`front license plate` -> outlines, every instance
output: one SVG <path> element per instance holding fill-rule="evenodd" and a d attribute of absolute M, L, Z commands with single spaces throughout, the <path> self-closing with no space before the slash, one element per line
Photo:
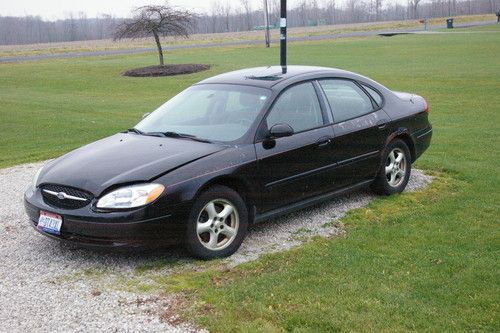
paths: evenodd
<path fill-rule="evenodd" d="M 43 211 L 41 211 L 37 227 L 38 230 L 48 233 L 58 235 L 60 235 L 61 226 L 63 221 L 61 216 L 59 215 Z"/>

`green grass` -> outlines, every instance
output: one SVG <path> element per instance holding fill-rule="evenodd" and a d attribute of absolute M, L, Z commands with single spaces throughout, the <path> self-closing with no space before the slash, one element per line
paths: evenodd
<path fill-rule="evenodd" d="M 360 72 L 381 82 L 393 89 L 421 94 L 429 101 L 434 133 L 432 145 L 416 166 L 433 172 L 436 178 L 432 186 L 423 192 L 378 199 L 367 208 L 354 211 L 342 221 L 347 227 L 347 236 L 329 240 L 317 239 L 298 249 L 271 255 L 227 271 L 215 263 L 201 272 L 189 272 L 157 279 L 155 285 L 141 283 L 156 266 L 138 268 L 135 289 L 150 292 L 160 289 L 183 291 L 194 306 L 183 310 L 185 316 L 216 332 L 285 331 L 301 332 L 314 331 L 499 331 L 500 259 L 499 189 L 500 95 L 500 33 L 413 35 L 388 38 L 347 39 L 290 45 L 290 63 L 332 66 Z M 109 57 L 0 65 L 0 166 L 6 166 L 53 157 L 80 145 L 132 126 L 142 115 L 182 89 L 204 77 L 237 68 L 276 63 L 278 50 L 250 47 L 180 51 L 169 53 L 167 58 L 174 63 L 189 62 L 210 63 L 215 66 L 208 72 L 176 78 L 139 79 L 125 78 L 118 75 L 124 70 L 153 63 L 156 59 L 154 54 L 120 57 Z"/>

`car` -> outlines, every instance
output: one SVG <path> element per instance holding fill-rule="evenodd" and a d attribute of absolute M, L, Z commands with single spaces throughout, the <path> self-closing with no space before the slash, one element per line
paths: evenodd
<path fill-rule="evenodd" d="M 33 227 L 45 235 L 85 247 L 152 247 L 184 244 L 193 256 L 204 259 L 229 256 L 239 248 L 250 225 L 315 204 L 363 187 L 370 187 L 379 194 L 386 195 L 403 192 L 409 179 L 412 165 L 430 145 L 432 134 L 427 102 L 418 95 L 392 91 L 367 77 L 339 69 L 289 65 L 285 74 L 280 67 L 271 66 L 235 71 L 206 79 L 188 88 L 143 118 L 135 127 L 87 145 L 49 162 L 38 171 L 24 198 L 26 212 Z"/>

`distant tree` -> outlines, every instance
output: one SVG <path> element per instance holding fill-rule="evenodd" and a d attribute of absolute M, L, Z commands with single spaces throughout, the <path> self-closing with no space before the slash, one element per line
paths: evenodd
<path fill-rule="evenodd" d="M 240 0 L 241 6 L 243 7 L 245 14 L 247 29 L 248 31 L 252 30 L 252 11 L 251 2 L 248 0 Z"/>
<path fill-rule="evenodd" d="M 230 30 L 230 18 L 232 10 L 231 4 L 229 1 L 225 1 L 227 2 L 223 5 L 222 9 L 224 17 L 225 25 L 225 32 L 229 32 Z"/>
<path fill-rule="evenodd" d="M 300 18 L 301 26 L 307 26 L 307 12 L 308 6 L 306 2 L 306 0 L 303 0 L 297 4 L 297 8 L 296 9 L 298 12 Z"/>
<path fill-rule="evenodd" d="M 184 10 L 178 10 L 170 6 L 166 3 L 165 5 L 149 5 L 136 8 L 133 12 L 133 18 L 125 21 L 117 26 L 113 36 L 115 41 L 126 38 L 144 38 L 152 35 L 156 43 L 159 55 L 160 65 L 163 66 L 164 62 L 163 50 L 161 45 L 160 36 L 180 36 L 188 38 L 194 21 L 194 15 L 188 11 Z"/>
<path fill-rule="evenodd" d="M 418 18 L 418 7 L 421 0 L 411 0 L 409 4 L 409 10 L 411 10 L 413 18 L 416 19 Z"/>
<path fill-rule="evenodd" d="M 376 21 L 379 21 L 381 18 L 381 11 L 383 3 L 383 0 L 375 0 L 375 7 L 376 17 Z"/>
<path fill-rule="evenodd" d="M 219 27 L 219 19 L 222 17 L 223 13 L 223 6 L 220 1 L 212 1 L 211 6 L 211 19 L 212 33 L 216 33 L 220 32 Z"/>
<path fill-rule="evenodd" d="M 271 24 L 278 24 L 278 23 L 280 19 L 280 0 L 269 0 L 270 14 L 271 19 L 270 17 Z"/>
<path fill-rule="evenodd" d="M 335 24 L 336 22 L 336 4 L 335 0 L 327 0 L 325 3 L 326 12 L 329 25 L 330 24 Z"/>
<path fill-rule="evenodd" d="M 496 7 L 495 4 L 496 1 L 494 0 L 490 0 L 489 3 L 490 5 L 490 9 L 491 13 L 495 13 L 496 8 L 494 7 Z"/>
<path fill-rule="evenodd" d="M 347 4 L 348 8 L 348 10 L 347 8 L 350 18 L 350 22 L 358 22 L 359 20 L 359 13 L 358 4 L 359 6 L 358 0 L 348 0 Z"/>

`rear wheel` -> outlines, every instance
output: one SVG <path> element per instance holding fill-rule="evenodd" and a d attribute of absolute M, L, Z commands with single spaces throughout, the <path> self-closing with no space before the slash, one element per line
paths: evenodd
<path fill-rule="evenodd" d="M 240 246 L 246 234 L 248 223 L 248 212 L 245 203 L 238 193 L 228 187 L 222 186 L 215 186 L 202 193 L 196 200 L 191 211 L 188 223 L 186 235 L 186 245 L 190 253 L 194 256 L 203 259 L 209 259 L 228 256 L 234 253 Z"/>
<path fill-rule="evenodd" d="M 411 155 L 408 147 L 404 141 L 400 139 L 396 139 L 389 143 L 384 152 L 383 163 L 372 186 L 373 190 L 378 194 L 389 195 L 396 193 L 401 193 L 405 188 L 409 180 L 411 172 Z"/>

